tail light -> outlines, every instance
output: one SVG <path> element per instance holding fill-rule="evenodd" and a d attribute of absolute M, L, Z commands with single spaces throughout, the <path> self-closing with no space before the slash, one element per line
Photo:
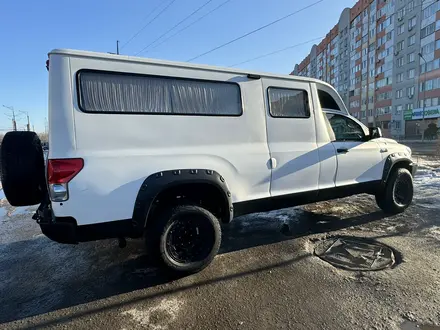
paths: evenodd
<path fill-rule="evenodd" d="M 83 159 L 79 158 L 73 159 L 52 159 L 48 160 L 47 171 L 47 178 L 49 186 L 49 191 L 50 197 L 52 201 L 57 202 L 66 201 L 68 198 L 68 184 L 82 169 L 84 165 Z"/>

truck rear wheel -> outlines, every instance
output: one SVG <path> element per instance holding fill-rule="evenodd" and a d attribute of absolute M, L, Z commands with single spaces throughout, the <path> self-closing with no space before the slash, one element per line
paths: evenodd
<path fill-rule="evenodd" d="M 399 168 L 392 172 L 388 179 L 384 190 L 376 195 L 376 201 L 379 207 L 385 212 L 391 214 L 397 214 L 403 212 L 411 204 L 413 197 L 413 179 L 411 173 L 407 169 L 403 168 Z"/>
<path fill-rule="evenodd" d="M 44 157 L 40 139 L 35 132 L 29 132 L 15 131 L 6 133 L 2 141 L 0 154 L 1 156 L 1 180 L 3 189 L 8 202 L 13 206 L 25 206 L 39 204 L 42 200 L 44 195 L 47 190 L 45 182 L 45 172 Z"/>
<path fill-rule="evenodd" d="M 174 271 L 182 273 L 194 273 L 200 271 L 209 265 L 218 252 L 221 241 L 221 229 L 219 221 L 212 213 L 202 207 L 191 205 L 179 205 L 162 211 L 153 220 L 154 224 L 150 227 L 151 231 L 147 233 L 146 242 L 151 254 L 168 268 Z"/>

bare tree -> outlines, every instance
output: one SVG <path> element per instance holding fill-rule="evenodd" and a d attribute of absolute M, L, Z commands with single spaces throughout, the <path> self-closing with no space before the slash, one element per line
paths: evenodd
<path fill-rule="evenodd" d="M 39 133 L 38 135 L 42 143 L 48 143 L 48 133 L 44 132 L 45 133 Z"/>

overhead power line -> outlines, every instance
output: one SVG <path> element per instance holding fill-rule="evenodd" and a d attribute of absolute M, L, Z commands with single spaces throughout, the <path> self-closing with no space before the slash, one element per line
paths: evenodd
<path fill-rule="evenodd" d="M 187 29 L 200 21 L 206 17 L 219 9 L 231 1 L 232 0 L 226 0 L 210 11 L 200 17 L 194 21 L 190 24 L 183 28 L 179 30 L 170 36 L 164 39 L 160 42 L 154 46 L 149 50 L 147 52 L 157 48 L 158 47 L 170 39 L 176 36 Z M 139 52 L 135 55 L 137 55 L 141 54 L 141 52 Z"/>
<path fill-rule="evenodd" d="M 210 50 L 203 53 L 187 60 L 187 62 L 190 62 L 201 57 L 213 52 L 217 50 L 235 42 L 255 33 L 275 24 L 288 18 L 299 13 L 316 5 L 326 0 L 319 0 L 309 5 L 291 13 L 258 28 L 247 33 L 241 36 L 227 42 Z"/>
<path fill-rule="evenodd" d="M 171 0 L 171 2 L 167 5 L 157 14 L 149 21 L 137 32 L 126 42 L 121 46 L 121 50 L 127 45 L 134 39 L 152 23 L 166 11 L 176 0 Z"/>
<path fill-rule="evenodd" d="M 234 67 L 253 61 L 266 57 L 291 49 L 304 45 L 305 45 L 318 40 L 321 40 L 326 36 L 322 37 L 311 39 L 307 41 L 293 45 L 268 53 L 265 54 L 260 56 L 255 57 L 239 63 L 229 66 L 230 67 Z"/>
<path fill-rule="evenodd" d="M 190 18 L 206 6 L 214 0 L 208 0 L 202 5 L 175 25 L 160 36 L 150 43 L 137 53 L 134 55 L 137 55 L 143 52 L 156 42 L 159 40 L 171 31 L 173 30 L 184 22 Z"/>

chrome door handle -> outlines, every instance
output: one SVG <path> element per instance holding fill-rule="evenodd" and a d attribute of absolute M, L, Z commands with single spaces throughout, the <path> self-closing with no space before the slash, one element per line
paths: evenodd
<path fill-rule="evenodd" d="M 339 153 L 347 153 L 349 151 L 348 148 L 338 148 L 337 151 Z"/>
<path fill-rule="evenodd" d="M 388 152 L 388 149 L 386 148 L 381 148 L 380 151 L 382 153 Z"/>

